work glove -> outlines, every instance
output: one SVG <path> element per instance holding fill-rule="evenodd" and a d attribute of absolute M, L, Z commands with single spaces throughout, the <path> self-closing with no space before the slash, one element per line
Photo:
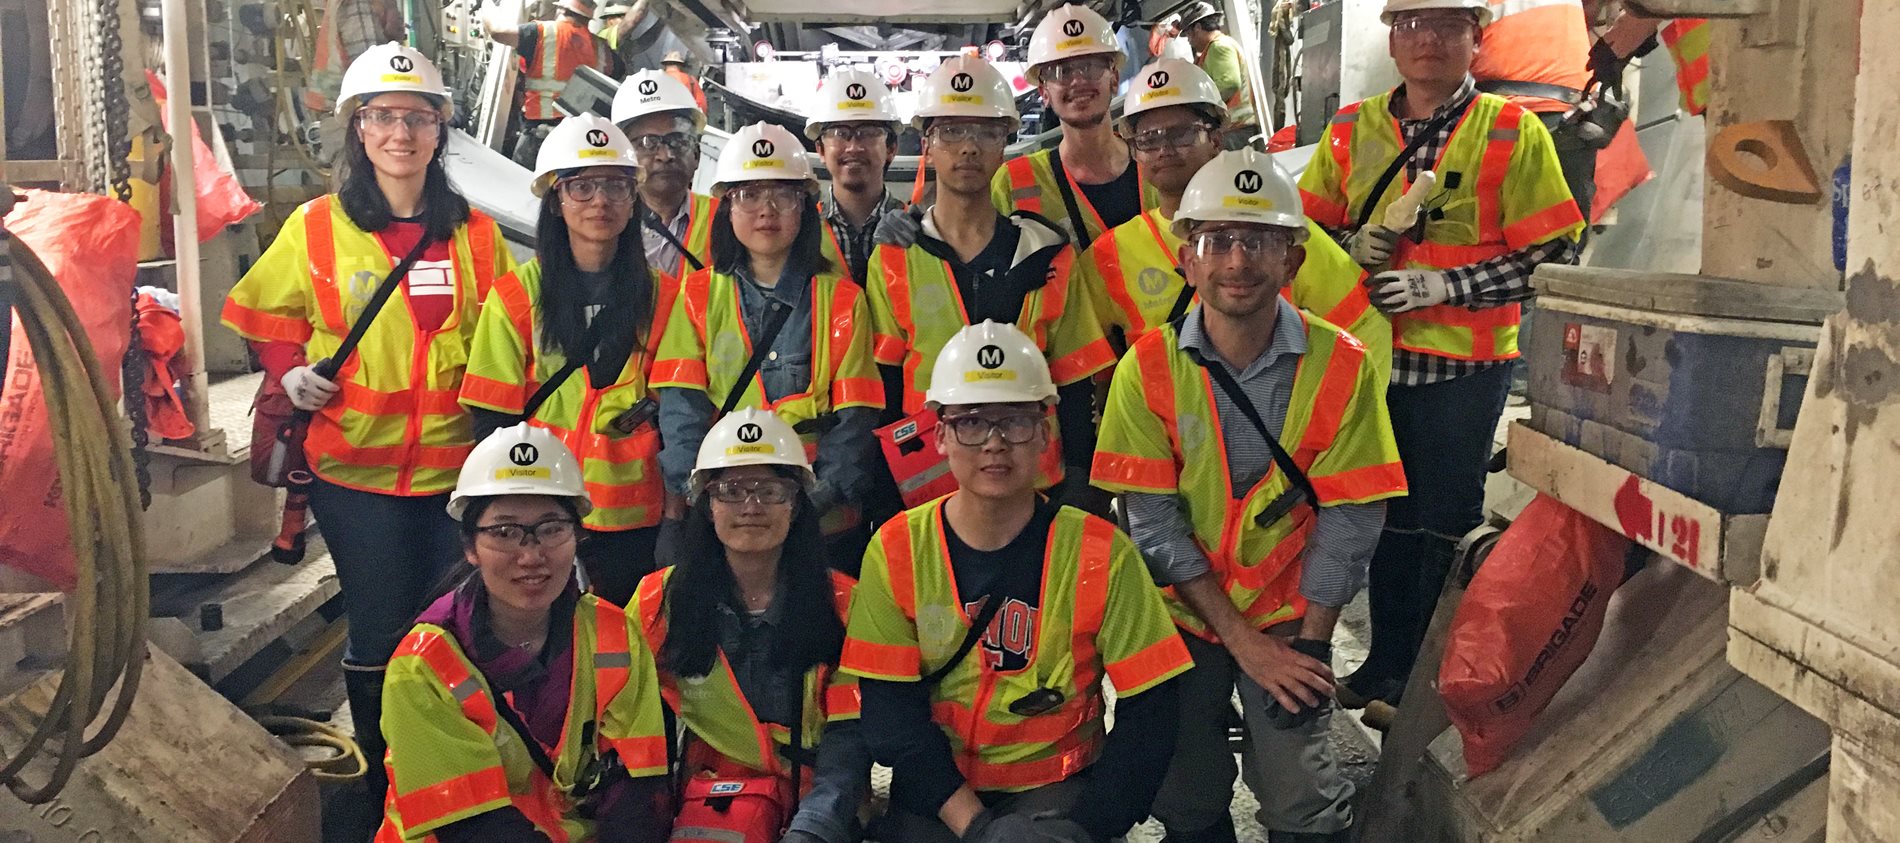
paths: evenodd
<path fill-rule="evenodd" d="M 1448 278 L 1444 272 L 1435 270 L 1406 269 L 1381 272 L 1367 281 L 1372 303 L 1389 316 L 1447 302 L 1449 298 Z"/>
<path fill-rule="evenodd" d="M 338 384 L 317 374 L 309 364 L 290 369 L 279 380 L 295 409 L 310 412 L 319 411 L 335 398 L 340 388 Z"/>
<path fill-rule="evenodd" d="M 1369 271 L 1382 268 L 1389 262 L 1402 233 L 1376 224 L 1368 224 L 1350 235 L 1346 245 L 1348 253 L 1354 262 Z"/>
<path fill-rule="evenodd" d="M 824 839 L 809 832 L 798 830 L 789 830 L 780 838 L 779 843 L 827 843 Z"/>
<path fill-rule="evenodd" d="M 888 211 L 881 217 L 873 234 L 874 242 L 883 245 L 892 245 L 901 248 L 908 248 L 916 243 L 922 231 L 921 222 L 926 209 L 919 203 L 907 209 L 893 209 Z"/>
<path fill-rule="evenodd" d="M 1332 707 L 1331 699 L 1322 699 L 1318 705 L 1305 707 L 1296 712 L 1287 710 L 1269 695 L 1267 702 L 1266 718 L 1275 729 L 1284 730 L 1299 728 L 1309 724 Z M 1295 638 L 1290 645 L 1293 650 L 1316 660 L 1331 668 L 1332 649 L 1330 642 L 1316 639 Z"/>

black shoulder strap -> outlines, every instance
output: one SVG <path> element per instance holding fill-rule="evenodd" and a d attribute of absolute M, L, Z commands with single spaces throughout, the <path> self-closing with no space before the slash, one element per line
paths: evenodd
<path fill-rule="evenodd" d="M 958 648 L 948 661 L 920 680 L 926 687 L 938 683 L 962 662 L 987 630 L 1009 597 L 1031 579 L 1027 571 L 1015 570 L 999 571 L 982 595 L 983 606 Z M 1032 518 L 1031 525 L 1039 524 L 1042 519 Z M 1035 579 L 1039 581 L 1041 572 L 1038 568 Z M 941 507 L 938 517 L 943 517 Z"/>
<path fill-rule="evenodd" d="M 493 701 L 500 717 L 516 734 L 526 746 L 526 750 L 537 767 L 552 781 L 554 775 L 554 766 L 544 747 L 531 734 L 512 705 L 503 697 L 497 693 Z"/>
<path fill-rule="evenodd" d="M 334 379 L 358 346 L 369 327 L 403 279 L 424 254 L 431 242 L 425 231 L 411 250 L 398 262 L 389 275 L 384 278 L 334 354 L 314 366 L 316 373 L 327 379 Z"/>
<path fill-rule="evenodd" d="M 1172 323 L 1180 321 L 1185 315 L 1195 295 L 1195 287 L 1185 282 L 1185 275 L 1179 267 L 1174 270 L 1182 280 L 1182 287 L 1170 308 L 1166 321 Z"/>
<path fill-rule="evenodd" d="M 1061 160 L 1059 148 L 1051 150 L 1050 162 L 1054 180 L 1057 185 L 1073 228 L 1077 253 L 1088 249 L 1092 239 L 1087 229 L 1086 221 L 1082 214 L 1071 184 Z"/>
<path fill-rule="evenodd" d="M 673 234 L 664 222 L 651 209 L 643 207 L 643 215 L 647 221 L 647 225 L 682 254 L 685 260 L 694 271 L 703 270 L 704 264 L 678 237 Z M 692 203 L 689 196 L 687 202 Z"/>
<path fill-rule="evenodd" d="M 602 324 L 607 317 L 607 312 L 603 310 L 595 315 L 584 334 L 583 345 L 586 350 L 586 356 L 571 356 L 559 370 L 539 387 L 526 403 L 520 417 L 520 422 L 533 419 L 539 408 L 564 384 L 567 379 L 597 356 Z"/>
<path fill-rule="evenodd" d="M 770 312 L 765 330 L 759 339 L 754 342 L 752 352 L 720 409 L 721 417 L 733 411 L 747 390 L 753 378 L 788 319 L 792 308 L 772 297 L 768 297 Z"/>
<path fill-rule="evenodd" d="M 1256 408 L 1230 373 L 1216 362 L 1207 360 L 1197 349 L 1189 348 L 1187 352 L 1191 359 L 1208 371 L 1210 376 L 1236 405 L 1253 425 L 1269 446 L 1273 461 L 1288 478 L 1293 488 L 1305 496 L 1307 502 L 1317 508 L 1320 500 L 1306 474 L 1296 463 L 1271 432 Z"/>
<path fill-rule="evenodd" d="M 1434 119 L 1418 132 L 1389 165 L 1374 185 L 1359 213 L 1355 228 L 1362 228 L 1368 224 L 1380 198 L 1426 140 L 1437 134 L 1452 120 L 1462 115 L 1463 111 L 1451 110 Z"/>

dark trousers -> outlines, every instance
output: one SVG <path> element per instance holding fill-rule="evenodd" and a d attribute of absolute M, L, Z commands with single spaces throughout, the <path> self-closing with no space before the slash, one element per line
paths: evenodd
<path fill-rule="evenodd" d="M 661 528 L 657 526 L 623 531 L 607 531 L 587 530 L 577 550 L 578 559 L 586 573 L 591 590 L 599 597 L 623 608 L 627 606 L 641 579 L 656 569 L 656 548 Z"/>
<path fill-rule="evenodd" d="M 1358 691 L 1372 690 L 1378 680 L 1404 680 L 1410 671 L 1441 590 L 1459 539 L 1482 523 L 1485 476 L 1509 383 L 1510 365 L 1493 365 L 1473 374 L 1440 383 L 1421 386 L 1390 386 L 1387 397 L 1394 433 L 1410 490 L 1407 496 L 1388 501 L 1384 532 L 1371 562 L 1369 597 L 1373 639 L 1367 662 L 1352 683 Z"/>
<path fill-rule="evenodd" d="M 432 591 L 456 565 L 465 564 L 457 523 L 446 514 L 447 493 L 417 497 L 405 497 L 355 490 L 318 479 L 311 485 L 309 506 L 333 558 L 349 623 L 346 661 L 365 666 L 385 665 Z"/>

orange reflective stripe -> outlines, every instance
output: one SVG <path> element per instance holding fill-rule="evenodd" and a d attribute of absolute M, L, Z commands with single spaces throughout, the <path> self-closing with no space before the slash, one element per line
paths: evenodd
<path fill-rule="evenodd" d="M 1170 344 L 1159 331 L 1136 343 L 1134 350 L 1142 387 L 1148 408 L 1162 421 L 1169 442 L 1178 442 L 1177 419 L 1178 413 L 1171 373 Z"/>
<path fill-rule="evenodd" d="M 1023 155 L 1007 162 L 1005 167 L 1009 175 L 1012 206 L 1017 209 L 1040 213 L 1042 209 L 1041 189 L 1037 182 L 1034 166 L 1030 155 Z"/>
<path fill-rule="evenodd" d="M 1161 492 L 1174 489 L 1177 482 L 1177 468 L 1171 459 L 1147 458 L 1098 450 L 1092 459 L 1091 476 L 1100 480 L 1134 486 Z"/>
<path fill-rule="evenodd" d="M 1353 138 L 1361 102 L 1355 102 L 1341 109 L 1332 119 L 1329 128 L 1330 139 L 1329 150 L 1339 173 L 1338 189 L 1343 201 L 1336 205 L 1329 202 L 1315 201 L 1319 211 L 1327 213 L 1337 212 L 1337 222 L 1329 222 L 1319 216 L 1320 224 L 1343 228 L 1350 220 L 1350 192 L 1348 184 L 1353 162 L 1352 151 Z M 1308 206 L 1310 215 L 1314 206 Z M 1303 193 L 1303 199 L 1311 194 Z"/>
<path fill-rule="evenodd" d="M 1472 310 L 1461 306 L 1437 305 L 1414 312 L 1429 316 L 1428 321 L 1435 324 L 1471 328 L 1492 328 L 1513 326 L 1519 324 L 1521 305 L 1513 304 Z"/>
<path fill-rule="evenodd" d="M 518 414 L 525 408 L 526 396 L 523 386 L 470 374 L 464 374 L 460 396 L 463 401 L 501 412 Z"/>
<path fill-rule="evenodd" d="M 493 701 L 470 673 L 466 664 L 454 651 L 443 635 L 437 632 L 422 631 L 411 633 L 397 650 L 395 656 L 417 656 L 424 662 L 458 702 L 465 716 L 491 735 L 495 731 L 497 716 Z"/>
<path fill-rule="evenodd" d="M 502 302 L 503 311 L 530 358 L 530 363 L 536 350 L 534 332 L 534 304 L 530 299 L 526 289 L 516 274 L 512 272 L 493 283 L 492 294 Z M 532 378 L 533 368 L 531 364 L 527 375 Z"/>
<path fill-rule="evenodd" d="M 1430 241 L 1418 243 L 1403 239 L 1399 245 L 1401 254 L 1395 260 L 1395 266 L 1401 261 L 1415 261 L 1433 268 L 1451 268 L 1470 265 L 1508 254 L 1510 250 L 1499 241 L 1490 244 L 1473 246 L 1451 245 Z"/>
<path fill-rule="evenodd" d="M 1130 689 L 1144 688 L 1172 672 L 1193 664 L 1179 636 L 1171 636 L 1157 641 L 1140 651 L 1117 662 L 1106 665 L 1106 673 L 1118 692 L 1125 693 Z"/>
<path fill-rule="evenodd" d="M 696 385 L 703 390 L 707 388 L 708 379 L 706 367 L 702 360 L 679 359 L 656 361 L 652 367 L 651 380 L 656 383 L 671 385 L 676 384 Z"/>
<path fill-rule="evenodd" d="M 664 503 L 664 489 L 652 483 L 641 482 L 628 484 L 614 484 L 589 481 L 584 485 L 595 508 L 619 508 L 639 506 L 656 506 Z"/>
<path fill-rule="evenodd" d="M 482 301 L 495 280 L 496 252 L 495 236 L 499 227 L 493 220 L 477 210 L 471 209 L 465 227 L 467 232 L 472 261 L 471 269 L 477 286 L 476 293 L 478 302 Z M 522 337 L 528 337 L 529 333 L 523 332 Z"/>
<path fill-rule="evenodd" d="M 1106 338 L 1099 338 L 1069 354 L 1049 362 L 1052 380 L 1058 384 L 1064 385 L 1076 382 L 1093 374 L 1113 362 L 1115 358 L 1113 350 Z M 1080 302 L 1069 303 L 1079 306 Z"/>
<path fill-rule="evenodd" d="M 397 793 L 394 798 L 404 826 L 411 828 L 429 824 L 456 813 L 498 801 L 512 803 L 505 771 L 499 764 L 408 793 Z"/>
<path fill-rule="evenodd" d="M 334 229 L 330 197 L 326 194 L 309 203 L 303 218 L 307 255 L 312 268 L 314 290 L 320 314 L 326 324 L 337 332 L 347 331 L 340 291 L 337 286 Z"/>
<path fill-rule="evenodd" d="M 463 413 L 456 390 L 408 390 L 382 393 L 354 383 L 346 383 L 341 392 L 341 406 L 348 410 L 369 415 L 411 415 L 419 412 L 424 415 L 458 415 Z"/>
<path fill-rule="evenodd" d="M 884 550 L 887 577 L 895 603 L 907 618 L 914 621 L 917 617 L 914 560 L 911 549 L 906 519 L 892 519 L 885 529 L 881 529 L 876 537 Z"/>
<path fill-rule="evenodd" d="M 1091 687 L 1099 677 L 1099 651 L 1095 639 L 1102 626 L 1107 604 L 1115 527 L 1105 519 L 1090 517 L 1084 523 L 1079 541 L 1078 568 L 1073 597 L 1073 616 L 1071 620 L 1071 648 L 1077 684 Z"/>
<path fill-rule="evenodd" d="M 1335 304 L 1333 308 L 1321 316 L 1326 321 L 1344 330 L 1348 330 L 1356 324 L 1370 306 L 1369 292 L 1363 282 L 1370 275 L 1362 270 L 1360 274 L 1360 283 L 1354 284 L 1345 297 Z"/>
<path fill-rule="evenodd" d="M 1478 239 L 1480 243 L 1497 243 L 1505 240 L 1502 224 L 1503 215 L 1501 200 L 1504 183 L 1510 168 L 1510 159 L 1520 137 L 1518 128 L 1528 112 L 1520 106 L 1507 102 L 1502 107 L 1488 134 L 1479 169 L 1476 196 L 1479 203 L 1477 217 L 1479 224 Z M 1461 121 L 1460 130 L 1467 128 L 1472 110 L 1468 108 L 1465 117 Z M 1474 97 L 1473 106 L 1479 101 Z"/>
<path fill-rule="evenodd" d="M 1364 347 L 1344 332 L 1336 336 L 1326 369 L 1317 388 L 1312 408 L 1295 454 L 1296 460 L 1303 466 L 1310 466 L 1320 453 L 1332 444 L 1344 419 L 1346 411 L 1354 394 L 1360 366 L 1365 356 Z"/>
<path fill-rule="evenodd" d="M 627 767 L 629 772 L 653 772 L 665 769 L 667 762 L 667 748 L 666 739 L 661 736 L 606 739 L 607 746 L 617 752 L 621 762 Z"/>
<path fill-rule="evenodd" d="M 883 400 L 883 385 L 881 380 L 866 378 L 842 378 L 832 382 L 831 401 L 834 408 L 840 408 L 881 404 Z"/>
<path fill-rule="evenodd" d="M 914 332 L 911 310 L 907 255 L 906 250 L 890 246 L 879 246 L 877 250 L 888 300 L 898 329 L 906 334 Z M 879 363 L 886 365 L 905 363 L 908 350 L 906 342 L 901 336 L 888 336 L 880 335 L 875 338 L 874 356 Z"/>
<path fill-rule="evenodd" d="M 1309 477 L 1317 494 L 1325 501 L 1363 501 L 1377 496 L 1406 491 L 1407 481 L 1401 464 L 1397 462 L 1383 464 L 1366 466 L 1328 475 L 1313 475 Z"/>
<path fill-rule="evenodd" d="M 632 659 L 631 646 L 624 613 L 605 600 L 597 600 L 594 620 L 595 652 L 591 668 L 595 673 L 597 713 L 604 718 L 608 704 L 624 690 L 631 675 Z"/>
<path fill-rule="evenodd" d="M 239 333 L 251 339 L 266 341 L 279 341 L 295 343 L 300 345 L 308 341 L 314 331 L 307 320 L 276 315 L 244 306 L 228 298 L 221 312 L 221 320 Z"/>
<path fill-rule="evenodd" d="M 668 576 L 667 569 L 662 569 L 643 578 L 637 586 L 634 601 L 642 628 L 647 637 L 648 649 L 657 654 L 663 649 L 667 631 L 667 624 L 663 613 L 664 591 Z"/>
<path fill-rule="evenodd" d="M 855 672 L 891 679 L 914 679 L 922 675 L 921 664 L 921 653 L 916 647 L 880 644 L 855 638 L 846 638 L 840 661 Z"/>
<path fill-rule="evenodd" d="M 1114 230 L 1095 241 L 1093 245 L 1084 255 L 1091 263 L 1105 291 L 1132 327 L 1139 324 L 1139 307 L 1129 292 L 1127 279 L 1122 266 L 1121 243 Z"/>
<path fill-rule="evenodd" d="M 964 747 L 965 751 L 974 751 L 980 747 L 994 747 L 1018 744 L 1052 744 L 1073 740 L 1078 728 L 1100 714 L 1100 697 L 1092 697 L 1089 704 L 1075 709 L 1065 709 L 1026 718 L 1016 723 L 996 723 L 977 715 L 974 710 L 961 700 L 939 700 L 932 703 L 933 720 L 961 736 L 974 736 L 974 741 Z"/>
<path fill-rule="evenodd" d="M 1069 779 L 1093 763 L 1099 748 L 1097 742 L 1091 741 L 1047 758 L 1013 764 L 968 764 L 959 758 L 959 765 L 970 785 L 977 790 L 999 790 L 1024 789 Z"/>
<path fill-rule="evenodd" d="M 827 686 L 824 693 L 824 707 L 828 718 L 856 715 L 861 712 L 861 696 L 859 686 L 855 683 L 839 683 Z"/>
<path fill-rule="evenodd" d="M 1573 198 L 1558 202 L 1505 227 L 1503 236 L 1513 249 L 1521 249 L 1546 239 L 1551 235 L 1582 223 L 1583 219 L 1580 209 Z"/>
<path fill-rule="evenodd" d="M 1307 190 L 1302 189 L 1300 192 L 1303 208 L 1307 215 L 1321 225 L 1331 228 L 1340 228 L 1345 226 L 1348 222 L 1346 205 L 1342 203 L 1335 203 Z"/>
<path fill-rule="evenodd" d="M 361 447 L 350 444 L 335 422 L 325 417 L 322 422 L 312 423 L 306 449 L 308 453 L 354 466 L 388 467 L 402 464 L 402 460 L 413 451 L 414 457 L 406 467 L 412 470 L 418 468 L 460 469 L 472 449 L 473 445 L 445 446 L 412 446 L 405 444 L 375 447 Z"/>

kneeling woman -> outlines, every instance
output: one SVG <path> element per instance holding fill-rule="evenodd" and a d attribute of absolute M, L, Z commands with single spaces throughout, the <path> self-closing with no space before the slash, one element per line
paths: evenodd
<path fill-rule="evenodd" d="M 579 591 L 574 575 L 576 534 L 589 506 L 575 458 L 548 430 L 523 424 L 496 431 L 473 450 L 448 505 L 461 527 L 466 561 L 473 569 L 458 586 L 428 607 L 397 649 L 386 677 L 382 724 L 389 746 L 390 799 L 378 843 L 426 840 L 454 843 L 518 841 L 649 843 L 666 839 L 666 745 L 655 666 L 641 636 L 620 608 Z"/>
<path fill-rule="evenodd" d="M 635 596 L 641 625 L 659 660 L 664 693 L 688 736 L 684 758 L 689 780 L 678 825 L 684 835 L 695 807 L 695 781 L 777 778 L 770 789 L 785 803 L 797 802 L 782 839 L 788 843 L 844 843 L 858 839 L 856 813 L 869 793 L 870 756 L 859 731 L 857 682 L 836 674 L 852 580 L 828 570 L 811 490 L 815 481 L 798 435 L 772 412 L 746 408 L 722 418 L 704 438 L 690 482 L 691 507 L 682 531 L 677 565 L 646 577 Z M 791 795 L 809 784 L 801 799 Z"/>

